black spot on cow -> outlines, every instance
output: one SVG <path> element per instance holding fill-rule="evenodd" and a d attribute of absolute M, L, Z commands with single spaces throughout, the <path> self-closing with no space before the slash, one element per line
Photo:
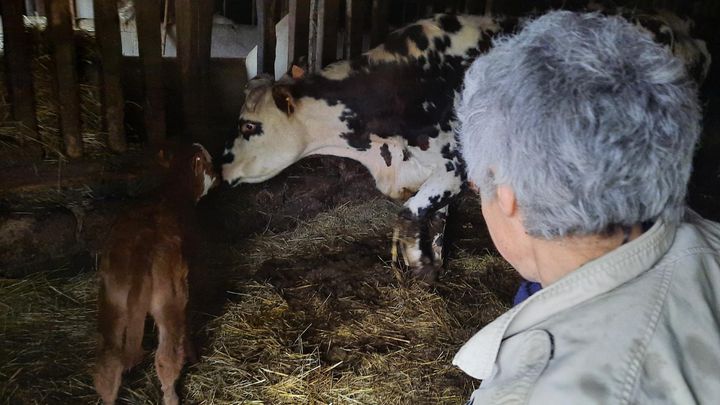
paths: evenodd
<path fill-rule="evenodd" d="M 451 40 L 449 36 L 445 35 L 441 37 L 435 37 L 433 41 L 435 46 L 435 49 L 440 52 L 444 52 L 445 50 L 451 46 Z"/>
<path fill-rule="evenodd" d="M 403 148 L 402 153 L 403 154 L 402 157 L 403 161 L 408 161 L 412 156 L 411 152 L 406 148 Z"/>
<path fill-rule="evenodd" d="M 222 156 L 220 162 L 222 164 L 228 164 L 233 162 L 235 157 L 232 151 L 228 150 L 226 150 Z"/>
<path fill-rule="evenodd" d="M 446 170 L 447 172 L 451 172 L 456 169 L 455 168 L 455 167 L 453 163 L 454 162 L 446 162 L 446 166 L 445 164 Z"/>
<path fill-rule="evenodd" d="M 490 49 L 492 45 L 490 37 L 484 36 L 478 40 L 477 46 L 477 50 L 481 53 L 485 53 Z"/>
<path fill-rule="evenodd" d="M 417 215 L 422 218 L 426 218 L 430 215 L 434 213 L 439 209 L 447 205 L 453 197 L 453 193 L 449 190 L 445 190 L 442 195 L 437 195 L 429 197 L 429 205 L 420 209 Z"/>
<path fill-rule="evenodd" d="M 423 51 L 428 48 L 429 44 L 428 38 L 425 34 L 422 25 L 417 24 L 407 27 L 404 31 L 404 33 L 408 38 L 414 42 L 419 50 Z"/>
<path fill-rule="evenodd" d="M 450 145 L 449 143 L 442 146 L 441 150 L 441 154 L 443 158 L 450 160 L 452 160 L 457 154 L 455 150 L 451 150 Z"/>
<path fill-rule="evenodd" d="M 403 56 L 407 56 L 408 54 L 407 36 L 404 35 L 402 31 L 396 31 L 389 33 L 384 43 L 385 49 L 389 52 L 397 54 Z"/>
<path fill-rule="evenodd" d="M 438 18 L 439 25 L 440 23 L 440 28 L 449 33 L 455 33 L 459 31 L 462 27 L 459 21 L 456 16 L 452 15 L 443 15 Z"/>
<path fill-rule="evenodd" d="M 392 156 L 389 149 L 388 145 L 384 142 L 381 148 L 380 147 L 380 152 L 381 156 L 384 160 L 387 167 L 390 167 L 392 163 Z"/>
<path fill-rule="evenodd" d="M 452 127 L 449 120 L 444 120 L 439 123 L 440 125 L 440 130 L 442 130 L 444 132 L 450 132 L 452 129 Z"/>
<path fill-rule="evenodd" d="M 480 55 L 480 51 L 478 49 L 474 48 L 471 48 L 466 51 L 466 56 L 470 59 L 474 59 L 478 56 Z"/>
<path fill-rule="evenodd" d="M 370 137 L 368 133 L 361 133 L 359 134 L 351 132 L 347 132 L 340 135 L 342 138 L 347 140 L 348 145 L 360 151 L 366 151 L 370 149 L 371 145 Z"/>
<path fill-rule="evenodd" d="M 352 59 L 350 63 L 350 66 L 352 70 L 358 70 L 369 65 L 369 57 L 366 55 L 362 55 L 360 56 Z"/>

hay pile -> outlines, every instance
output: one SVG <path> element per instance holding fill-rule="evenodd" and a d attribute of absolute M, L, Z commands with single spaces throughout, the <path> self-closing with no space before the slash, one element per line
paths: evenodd
<path fill-rule="evenodd" d="M 55 99 L 53 77 L 53 62 L 51 57 L 47 35 L 45 18 L 36 17 L 26 19 L 26 29 L 30 33 L 32 50 L 32 68 L 39 135 L 39 139 L 35 138 L 23 127 L 12 120 L 11 108 L 5 80 L 4 64 L 0 62 L 0 151 L 24 152 L 17 142 L 21 139 L 27 142 L 40 144 L 45 152 L 46 159 L 52 161 L 65 159 L 63 142 L 59 124 L 58 107 Z M 75 34 L 81 117 L 81 131 L 85 156 L 93 158 L 102 158 L 110 153 L 105 141 L 107 134 L 103 131 L 102 124 L 101 97 L 99 85 L 99 73 L 100 59 L 93 32 L 76 29 Z"/>
<path fill-rule="evenodd" d="M 412 404 L 463 403 L 473 388 L 473 381 L 451 366 L 451 359 L 461 344 L 480 327 L 508 308 L 503 290 L 489 289 L 484 282 L 513 279 L 512 272 L 501 259 L 488 253 L 470 253 L 461 249 L 449 263 L 448 271 L 438 289 L 431 290 L 407 280 L 399 282 L 384 262 L 397 206 L 383 199 L 338 206 L 285 232 L 261 234 L 236 245 L 228 254 L 231 264 L 224 287 L 227 297 L 221 313 L 209 321 L 200 334 L 205 336 L 200 363 L 188 367 L 179 387 L 187 403 L 220 404 Z M 0 397 L 12 403 L 93 403 L 96 399 L 88 372 L 92 364 L 94 343 L 95 273 L 85 273 L 70 277 L 61 270 L 24 279 L 0 281 L 0 380 Z M 146 361 L 125 377 L 120 403 L 157 403 L 160 397 L 150 355 Z M 154 337 L 147 336 L 146 348 L 153 347 Z M 214 254 L 227 248 L 219 246 Z"/>

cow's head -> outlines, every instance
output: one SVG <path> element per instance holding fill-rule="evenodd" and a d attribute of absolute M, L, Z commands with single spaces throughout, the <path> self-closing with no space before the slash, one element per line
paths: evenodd
<path fill-rule="evenodd" d="M 238 122 L 238 135 L 227 143 L 222 160 L 222 178 L 233 186 L 242 183 L 257 183 L 270 179 L 300 158 L 307 145 L 307 131 L 295 113 L 297 105 L 291 91 L 292 79 L 288 78 L 275 82 L 267 76 L 258 76 L 250 81 L 246 90 L 246 98 Z"/>

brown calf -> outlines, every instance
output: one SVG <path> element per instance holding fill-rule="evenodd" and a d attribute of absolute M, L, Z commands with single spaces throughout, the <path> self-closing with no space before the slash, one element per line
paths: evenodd
<path fill-rule="evenodd" d="M 156 371 L 162 386 L 164 404 L 178 404 L 178 398 L 174 385 L 186 360 L 194 361 L 195 354 L 186 329 L 186 308 L 188 301 L 188 266 L 187 259 L 188 241 L 195 230 L 193 226 L 195 204 L 217 182 L 210 156 L 201 145 L 180 147 L 169 160 L 166 153 L 161 152 L 161 159 L 169 172 L 166 184 L 157 196 L 125 213 L 118 218 L 111 231 L 102 253 L 99 272 L 100 280 L 98 326 L 99 331 L 98 356 L 94 378 L 95 387 L 106 405 L 116 401 L 123 371 L 136 366 L 143 359 L 142 340 L 146 315 L 151 314 L 158 328 L 158 347 L 155 358 Z"/>

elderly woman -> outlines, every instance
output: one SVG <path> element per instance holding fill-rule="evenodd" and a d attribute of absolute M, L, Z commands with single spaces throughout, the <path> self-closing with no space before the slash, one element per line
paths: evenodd
<path fill-rule="evenodd" d="M 484 328 L 462 347 L 453 362 L 470 376 L 483 380 L 469 404 L 535 404 L 716 403 L 720 398 L 720 225 L 703 219 L 685 207 L 684 200 L 701 119 L 696 90 L 680 62 L 644 32 L 620 18 L 555 11 L 528 24 L 519 35 L 501 40 L 469 69 L 457 113 L 461 124 L 459 134 L 470 180 L 479 190 L 484 218 L 497 249 L 525 279 L 540 283 L 544 288 Z"/>

